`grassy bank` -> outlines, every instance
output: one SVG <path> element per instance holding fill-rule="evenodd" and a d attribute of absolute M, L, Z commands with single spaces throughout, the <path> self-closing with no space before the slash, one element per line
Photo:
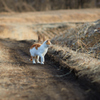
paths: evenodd
<path fill-rule="evenodd" d="M 86 23 L 75 28 L 66 30 L 64 33 L 57 36 L 51 40 L 53 44 L 52 48 L 50 50 L 49 48 L 48 54 L 51 58 L 52 60 L 56 62 L 56 63 L 59 67 L 60 68 L 65 68 L 72 69 L 74 73 L 79 79 L 87 81 L 89 84 L 89 86 L 91 86 L 95 89 L 100 92 L 100 20 L 97 21 L 89 23 Z"/>

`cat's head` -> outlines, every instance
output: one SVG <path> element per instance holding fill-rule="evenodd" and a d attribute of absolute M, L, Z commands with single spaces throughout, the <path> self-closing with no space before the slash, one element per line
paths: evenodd
<path fill-rule="evenodd" d="M 45 43 L 48 48 L 49 46 L 50 48 L 51 44 L 50 40 L 46 40 Z"/>

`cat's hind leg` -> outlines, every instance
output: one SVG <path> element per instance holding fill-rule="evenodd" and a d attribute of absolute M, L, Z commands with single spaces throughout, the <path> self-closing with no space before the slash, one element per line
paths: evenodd
<path fill-rule="evenodd" d="M 37 63 L 35 61 L 35 57 L 32 57 L 33 61 L 33 64 Z"/>

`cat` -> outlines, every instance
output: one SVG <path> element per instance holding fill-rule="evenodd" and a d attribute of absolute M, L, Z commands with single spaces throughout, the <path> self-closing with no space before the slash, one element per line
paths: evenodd
<path fill-rule="evenodd" d="M 48 50 L 48 49 L 51 45 L 51 44 L 50 40 L 47 40 L 42 43 L 44 44 L 37 43 L 33 44 L 30 48 L 30 51 L 31 59 L 29 60 L 33 61 L 33 64 L 37 63 L 35 62 L 42 64 L 44 64 L 45 58 L 44 58 Z M 41 63 L 39 60 L 39 56 L 41 59 Z"/>

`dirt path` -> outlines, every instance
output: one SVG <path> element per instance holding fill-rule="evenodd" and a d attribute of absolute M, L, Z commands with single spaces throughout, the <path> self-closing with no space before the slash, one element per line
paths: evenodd
<path fill-rule="evenodd" d="M 47 59 L 45 65 L 33 65 L 29 60 L 28 61 L 29 57 L 28 49 L 31 44 L 29 41 L 18 41 L 6 39 L 0 39 L 0 48 L 1 46 L 0 53 L 1 54 L 0 61 L 0 99 L 3 100 L 87 100 L 86 91 L 82 90 L 73 75 L 71 74 L 66 77 L 58 78 L 53 76 L 56 75 L 63 74 L 63 73 L 52 66 L 50 64 Z"/>

